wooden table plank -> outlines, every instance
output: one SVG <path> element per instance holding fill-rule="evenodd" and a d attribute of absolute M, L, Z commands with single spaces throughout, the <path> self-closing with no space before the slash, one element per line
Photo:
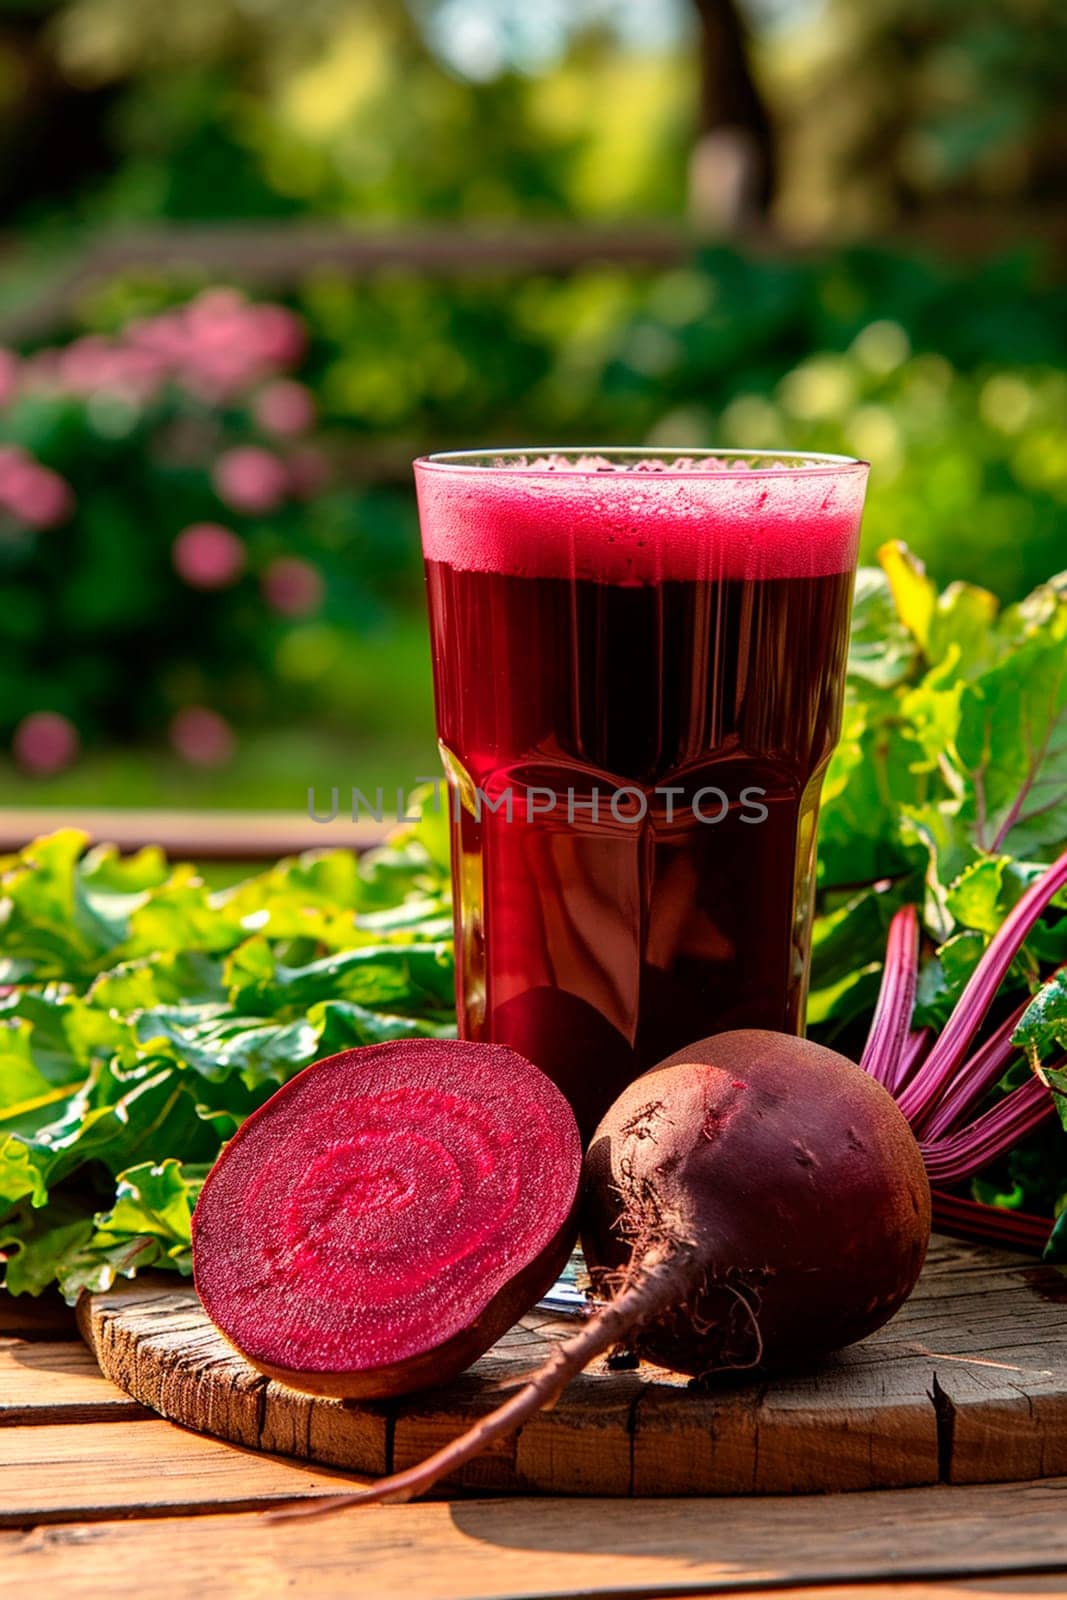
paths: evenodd
<path fill-rule="evenodd" d="M 68 806 L 30 809 L 4 808 L 0 813 L 0 853 L 18 851 L 33 838 L 61 827 L 77 827 L 88 833 L 94 842 L 116 843 L 122 851 L 133 851 L 148 845 L 158 845 L 173 859 L 267 861 L 308 850 L 341 847 L 362 851 L 381 844 L 396 822 L 360 816 L 353 822 L 342 808 L 335 823 L 316 823 L 306 812 L 221 810 L 189 812 L 160 809 L 106 808 Z M 321 790 L 319 804 L 325 806 L 330 796 Z"/>
<path fill-rule="evenodd" d="M 353 1509 L 312 1521 L 273 1522 L 260 1515 L 224 1515 L 35 1529 L 0 1541 L 0 1581 L 11 1594 L 33 1585 L 75 1599 L 208 1594 L 215 1600 L 256 1600 L 292 1591 L 317 1596 L 403 1595 L 405 1600 L 524 1600 L 529 1597 L 715 1594 L 829 1584 L 878 1585 L 955 1580 L 970 1600 L 996 1575 L 1067 1572 L 1067 1481 L 1023 1485 L 984 1485 L 788 1498 L 622 1502 L 616 1500 L 502 1499 Z M 121 1430 L 126 1438 L 144 1439 L 152 1429 L 149 1425 Z"/>
<path fill-rule="evenodd" d="M 746 1406 L 725 1407 L 716 1396 L 703 1410 L 685 1390 L 684 1380 L 667 1378 L 640 1398 L 635 1425 L 634 1491 L 682 1494 L 695 1479 L 704 1492 L 780 1492 L 796 1485 L 798 1458 L 808 1462 L 813 1481 L 824 1480 L 831 1469 L 838 1487 L 903 1486 L 944 1476 L 953 1483 L 1021 1480 L 1067 1473 L 1067 1317 L 1054 1295 L 1063 1293 L 1063 1278 L 1030 1258 L 935 1236 L 928 1264 L 904 1312 L 871 1338 L 832 1357 L 821 1370 L 796 1381 L 787 1376 L 751 1389 Z M 670 1422 L 685 1451 L 665 1453 L 661 1442 Z M 868 1426 L 850 1428 L 851 1406 L 868 1416 Z M 819 1464 L 832 1454 L 832 1467 Z"/>
<path fill-rule="evenodd" d="M 90 1425 L 16 1426 L 0 1430 L 0 1526 L 25 1526 L 44 1521 L 92 1519 L 117 1515 L 150 1515 L 179 1510 L 187 1514 L 222 1508 L 242 1509 L 289 1497 L 330 1494 L 359 1480 L 213 1441 L 154 1419 L 132 1426 L 127 1422 L 103 1422 Z"/>
<path fill-rule="evenodd" d="M 93 1357 L 80 1341 L 51 1342 L 0 1339 L 0 1426 L 69 1423 L 85 1423 L 110 1420 L 143 1420 L 153 1414 L 102 1375 Z"/>
<path fill-rule="evenodd" d="M 572 1591 L 569 1596 L 556 1594 L 551 1600 L 624 1600 L 670 1600 L 670 1596 L 712 1594 L 726 1597 L 769 1593 L 776 1600 L 987 1600 L 1037 1600 L 1049 1596 L 1062 1600 L 1066 1589 L 1062 1573 L 1050 1574 L 1021 1574 L 894 1582 L 885 1584 L 849 1583 L 826 1586 L 757 1586 L 744 1583 L 730 1589 L 706 1590 L 665 1589 L 640 1585 L 635 1587 Z M 340 1600 L 371 1596 L 371 1591 L 357 1586 L 362 1569 L 353 1569 L 352 1587 L 345 1587 L 333 1576 L 323 1578 L 313 1569 L 302 1568 L 291 1574 L 283 1568 L 278 1582 L 290 1581 L 292 1587 L 317 1600 L 336 1596 Z M 185 1598 L 180 1580 L 171 1573 L 172 1586 L 153 1584 L 153 1593 Z M 73 1600 L 101 1599 L 99 1593 L 75 1583 L 66 1587 Z M 478 1596 L 461 1595 L 449 1589 L 449 1600 L 481 1600 Z M 412 1600 L 421 1600 L 422 1591 L 404 1588 Z M 182 1569 L 180 1559 L 170 1562 L 179 1574 Z M 493 1600 L 517 1600 L 510 1594 Z M 216 1586 L 212 1593 L 228 1594 Z M 179 1540 L 183 1531 L 179 1528 L 174 1531 Z M 430 1592 L 435 1600 L 440 1590 Z M 0 1553 L 0 1573 L 4 1570 Z"/>
<path fill-rule="evenodd" d="M 1060 1572 L 1051 1574 L 1021 1574 L 1004 1577 L 968 1576 L 961 1579 L 904 1581 L 887 1584 L 852 1584 L 780 1589 L 773 1589 L 774 1600 L 981 1600 L 988 1596 L 992 1600 L 1028 1600 L 1037 1596 L 1053 1596 L 1062 1600 L 1065 1591 L 1064 1574 Z M 754 1591 L 734 1589 L 734 1593 L 750 1593 Z"/>

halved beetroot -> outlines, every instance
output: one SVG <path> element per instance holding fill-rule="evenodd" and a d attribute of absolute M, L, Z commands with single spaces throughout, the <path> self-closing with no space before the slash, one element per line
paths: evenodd
<path fill-rule="evenodd" d="M 306 1068 L 246 1121 L 221 1154 L 204 1186 L 193 1217 L 194 1274 L 205 1310 L 224 1335 L 260 1370 L 300 1390 L 345 1397 L 392 1396 L 449 1380 L 491 1346 L 552 1284 L 574 1243 L 582 1153 L 575 1117 L 560 1091 L 533 1065 L 506 1046 L 411 1039 L 346 1051 Z"/>

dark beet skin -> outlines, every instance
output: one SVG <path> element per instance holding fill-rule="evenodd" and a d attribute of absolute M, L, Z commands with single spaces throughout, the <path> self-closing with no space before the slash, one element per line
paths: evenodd
<path fill-rule="evenodd" d="M 306 1068 L 241 1125 L 208 1176 L 192 1219 L 195 1284 L 211 1321 L 258 1369 L 298 1389 L 341 1397 L 389 1396 L 447 1382 L 479 1357 L 546 1291 L 561 1270 L 575 1239 L 582 1148 L 573 1113 L 558 1089 L 534 1066 L 506 1046 L 413 1039 L 347 1051 Z"/>
<path fill-rule="evenodd" d="M 910 1293 L 923 1263 L 930 1229 L 930 1188 L 915 1137 L 888 1092 L 845 1057 L 813 1043 L 754 1029 L 715 1036 L 682 1050 L 629 1085 L 600 1124 L 586 1157 L 582 1220 L 582 1246 L 594 1275 L 626 1268 L 635 1254 L 664 1236 L 690 1240 L 705 1269 L 704 1287 L 684 1305 L 660 1316 L 637 1334 L 634 1347 L 658 1363 L 695 1376 L 735 1367 L 802 1365 L 869 1334 L 893 1315 Z"/>

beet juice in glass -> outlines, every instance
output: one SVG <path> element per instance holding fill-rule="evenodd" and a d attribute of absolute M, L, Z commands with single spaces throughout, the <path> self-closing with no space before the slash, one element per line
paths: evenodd
<path fill-rule="evenodd" d="M 839 457 L 610 451 L 597 455 L 476 453 L 425 458 L 415 466 L 429 596 L 437 723 L 451 803 L 460 1036 L 507 1043 L 539 1064 L 569 1096 L 586 1134 L 626 1082 L 668 1054 L 710 1033 L 744 1026 L 801 1032 L 806 994 L 819 792 L 839 728 L 858 536 L 867 464 Z"/>

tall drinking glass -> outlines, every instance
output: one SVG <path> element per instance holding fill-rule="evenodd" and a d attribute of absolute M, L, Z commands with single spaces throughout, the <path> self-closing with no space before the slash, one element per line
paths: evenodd
<path fill-rule="evenodd" d="M 664 452 L 610 451 L 600 454 L 454 454 L 424 458 L 415 465 L 429 597 L 437 724 L 451 801 L 459 1016 L 462 1037 L 507 1043 L 537 1062 L 568 1095 L 586 1134 L 626 1082 L 666 1055 L 712 1032 L 743 1026 L 802 1031 L 809 961 L 817 815 L 822 779 L 839 731 L 852 590 L 867 465 L 848 458 L 715 452 L 679 459 Z"/>

